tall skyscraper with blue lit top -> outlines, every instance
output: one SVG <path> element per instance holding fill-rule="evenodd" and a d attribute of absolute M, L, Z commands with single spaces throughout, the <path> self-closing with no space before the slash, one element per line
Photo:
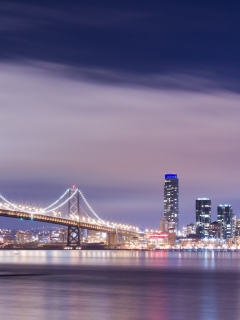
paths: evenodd
<path fill-rule="evenodd" d="M 164 218 L 168 221 L 169 225 L 169 227 L 172 227 L 176 229 L 176 233 L 179 229 L 179 183 L 177 174 L 165 174 L 164 193 Z"/>

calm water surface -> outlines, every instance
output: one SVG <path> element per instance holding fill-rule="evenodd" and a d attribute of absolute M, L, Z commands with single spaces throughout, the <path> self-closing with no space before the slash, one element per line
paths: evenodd
<path fill-rule="evenodd" d="M 21 320 L 38 319 L 63 319 L 70 320 L 81 319 L 100 320 L 137 319 L 186 320 L 190 319 L 203 320 L 240 319 L 240 252 L 166 252 L 156 251 L 148 252 L 126 251 L 0 251 L 0 259 L 1 263 L 0 272 L 0 311 L 1 319 Z"/>

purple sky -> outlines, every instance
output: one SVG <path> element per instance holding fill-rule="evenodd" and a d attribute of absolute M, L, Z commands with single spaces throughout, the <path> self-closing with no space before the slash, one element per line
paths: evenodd
<path fill-rule="evenodd" d="M 239 160 L 240 111 L 238 94 L 216 89 L 206 91 L 204 79 L 171 74 L 160 80 L 170 82 L 181 81 L 185 83 L 186 89 L 171 89 L 151 88 L 145 85 L 121 84 L 104 84 L 91 80 L 85 75 L 95 70 L 84 70 L 82 77 L 74 78 L 67 66 L 30 62 L 23 64 L 2 63 L 0 79 L 1 89 L 0 95 L 1 113 L 1 193 L 14 200 L 27 200 L 42 203 L 53 200 L 74 182 L 82 190 L 95 210 L 104 218 L 135 223 L 143 226 L 157 227 L 163 206 L 163 195 L 164 173 L 175 172 L 179 174 L 180 194 L 180 225 L 194 221 L 194 202 L 197 197 L 211 197 L 213 206 L 213 218 L 216 219 L 216 208 L 219 203 L 232 203 L 235 214 L 238 214 L 239 200 L 238 190 L 239 182 L 238 172 Z M 205 89 L 196 91 L 187 89 L 194 82 Z"/>
<path fill-rule="evenodd" d="M 72 4 L 66 9 L 64 1 L 59 1 L 56 7 L 43 0 L 30 5 L 24 0 L 20 4 L 13 1 L 0 2 L 0 99 L 1 167 L 0 193 L 14 201 L 28 201 L 37 204 L 47 204 L 52 202 L 74 183 L 82 190 L 92 207 L 102 218 L 127 223 L 133 223 L 145 228 L 158 228 L 160 215 L 163 210 L 164 173 L 177 173 L 179 178 L 180 226 L 195 221 L 195 198 L 208 196 L 212 201 L 212 220 L 216 219 L 217 204 L 228 203 L 233 205 L 234 212 L 240 219 L 239 176 L 240 150 L 239 145 L 240 93 L 239 28 L 238 5 L 231 6 L 224 2 L 205 1 L 195 5 L 190 1 L 185 0 L 180 3 L 164 1 L 147 6 L 145 1 L 139 1 L 138 8 L 124 1 L 120 5 L 110 2 L 83 1 L 77 5 Z M 15 220 L 2 219 L 0 227 L 18 226 Z"/>

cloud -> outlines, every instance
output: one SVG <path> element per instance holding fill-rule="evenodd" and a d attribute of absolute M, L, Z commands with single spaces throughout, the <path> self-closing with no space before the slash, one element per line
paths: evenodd
<path fill-rule="evenodd" d="M 1 64 L 0 83 L 0 100 L 1 116 L 0 120 L 1 148 L 1 193 L 4 193 L 4 185 L 17 182 L 18 187 L 29 186 L 31 193 L 41 187 L 41 194 L 45 183 L 47 192 L 51 193 L 52 186 L 67 187 L 73 182 L 88 193 L 95 209 L 105 216 L 118 218 L 121 214 L 133 221 L 138 220 L 150 225 L 157 223 L 163 206 L 163 178 L 165 172 L 178 172 L 180 181 L 180 211 L 182 223 L 194 219 L 194 199 L 199 196 L 213 196 L 213 203 L 232 201 L 237 207 L 239 179 L 237 175 L 240 155 L 238 139 L 240 134 L 239 122 L 240 112 L 238 94 L 223 90 L 214 85 L 212 90 L 192 90 L 193 86 L 207 88 L 208 79 L 204 85 L 204 78 L 177 76 L 178 86 L 173 75 L 161 76 L 162 82 L 172 83 L 167 91 L 165 86 L 152 87 L 144 84 L 149 82 L 147 77 L 141 84 L 132 81 L 119 83 L 97 81 L 87 74 L 94 74 L 94 70 L 83 70 L 82 77 L 73 77 L 70 69 L 56 65 L 31 63 L 27 64 Z M 186 79 L 193 84 L 187 91 Z M 116 74 L 116 78 L 123 76 Z"/>
<path fill-rule="evenodd" d="M 145 17 L 149 17 L 149 14 L 138 12 L 133 12 L 125 10 L 119 10 L 112 8 L 96 7 L 89 5 L 70 5 L 67 7 L 57 6 L 44 6 L 40 4 L 27 4 L 16 2 L 6 2 L 2 1 L 0 8 L 0 32 L 15 32 L 19 33 L 25 31 L 29 31 L 33 28 L 41 28 L 44 26 L 56 25 L 60 26 L 61 24 L 70 25 L 90 27 L 104 27 L 102 28 L 117 27 L 126 28 L 131 25 L 141 22 L 141 19 Z"/>
<path fill-rule="evenodd" d="M 209 71 L 204 71 L 185 69 L 170 69 L 161 73 L 137 73 L 126 71 L 120 71 L 116 69 L 108 68 L 75 66 L 67 64 L 48 63 L 50 62 L 21 59 L 16 61 L 8 61 L 8 66 L 12 65 L 13 66 L 25 65 L 27 67 L 33 67 L 38 72 L 43 72 L 52 76 L 64 78 L 68 78 L 71 80 L 101 85 L 124 87 L 138 88 L 142 87 L 165 91 L 170 90 L 193 92 L 205 92 L 205 93 L 217 91 L 218 92 L 222 91 L 227 92 L 232 91 L 238 93 L 239 91 L 239 81 L 231 75 L 225 77 L 221 77 Z"/>
<path fill-rule="evenodd" d="M 217 8 L 210 4 L 204 5 L 175 4 L 174 7 L 166 1 L 155 6 L 146 6 L 139 3 L 138 7 L 130 4 L 110 4 L 92 5 L 82 2 L 78 4 L 71 3 L 66 6 L 60 2 L 52 4 L 37 3 L 31 4 L 25 2 L 7 1 L 2 1 L 0 7 L 0 26 L 1 48 L 0 57 L 1 61 L 8 59 L 12 63 L 20 59 L 50 62 L 66 65 L 72 65 L 72 70 L 68 67 L 64 69 L 73 77 L 80 78 L 84 76 L 91 81 L 108 82 L 116 84 L 124 84 L 128 83 L 156 88 L 197 90 L 216 90 L 220 87 L 224 89 L 239 92 L 240 85 L 239 76 L 237 31 L 239 26 L 238 11 L 231 7 L 222 5 Z"/>

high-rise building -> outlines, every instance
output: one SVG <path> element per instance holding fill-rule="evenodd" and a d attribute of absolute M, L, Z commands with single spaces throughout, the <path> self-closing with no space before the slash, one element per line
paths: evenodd
<path fill-rule="evenodd" d="M 211 223 L 210 222 L 209 229 L 209 238 L 220 239 L 222 239 L 222 224 L 216 221 L 215 221 Z"/>
<path fill-rule="evenodd" d="M 177 233 L 179 229 L 179 189 L 178 178 L 177 174 L 165 174 L 164 195 L 164 219 L 166 219 L 167 220 L 169 224 L 169 228 L 175 228 L 175 232 Z"/>
<path fill-rule="evenodd" d="M 234 236 L 240 236 L 240 220 L 239 218 L 236 222 L 236 228 Z"/>
<path fill-rule="evenodd" d="M 237 219 L 235 214 L 232 214 L 232 237 L 235 237 L 236 229 Z"/>
<path fill-rule="evenodd" d="M 182 231 L 182 235 L 186 237 L 190 235 L 191 234 L 196 234 L 196 224 L 192 223 L 189 224 L 183 227 Z"/>
<path fill-rule="evenodd" d="M 232 206 L 229 204 L 225 204 L 223 205 L 221 204 L 218 206 L 217 215 L 218 222 L 222 224 L 222 228 L 223 238 L 225 239 L 234 237 L 233 236 L 233 213 Z"/>
<path fill-rule="evenodd" d="M 209 226 L 211 222 L 211 200 L 208 198 L 198 198 L 196 201 L 196 223 L 197 227 L 196 229 L 196 233 L 205 238 L 209 236 Z"/>
<path fill-rule="evenodd" d="M 169 223 L 167 219 L 165 218 L 164 218 L 160 220 L 160 231 L 163 232 L 168 232 L 169 227 Z"/>

